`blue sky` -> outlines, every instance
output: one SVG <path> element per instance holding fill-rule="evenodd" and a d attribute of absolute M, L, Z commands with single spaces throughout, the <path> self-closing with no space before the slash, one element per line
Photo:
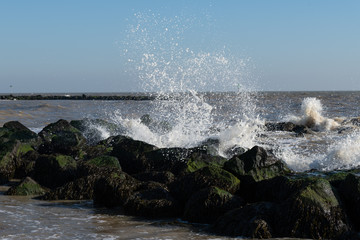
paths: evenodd
<path fill-rule="evenodd" d="M 256 82 L 256 89 L 264 90 L 360 90 L 360 1 L 308 0 L 283 0 L 253 0 L 233 1 L 229 0 L 197 1 L 140 0 L 118 1 L 18 1 L 2 0 L 0 6 L 0 92 L 116 92 L 141 91 L 138 77 L 131 64 L 127 63 L 128 58 L 123 50 L 127 48 L 133 56 L 143 54 L 132 41 L 138 36 L 129 36 L 130 26 L 135 26 L 139 20 L 134 14 L 155 15 L 157 19 L 166 19 L 169 26 L 177 24 L 177 29 L 183 29 L 176 35 L 183 49 L 188 48 L 196 52 L 211 52 L 226 48 L 226 54 L 242 59 L 250 59 L 246 77 Z M 159 32 L 153 25 L 152 33 L 155 41 Z"/>

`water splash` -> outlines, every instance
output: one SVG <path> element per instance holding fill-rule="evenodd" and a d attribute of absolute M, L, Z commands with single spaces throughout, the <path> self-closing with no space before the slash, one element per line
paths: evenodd
<path fill-rule="evenodd" d="M 337 169 L 350 169 L 356 167 L 360 165 L 360 132 L 357 131 L 353 133 L 342 138 L 337 139 L 335 142 L 328 147 L 326 156 L 319 160 L 314 162 L 312 166 L 315 168 L 320 169 L 326 171 Z"/>
<path fill-rule="evenodd" d="M 287 120 L 296 124 L 302 125 L 306 126 L 315 130 L 323 131 L 327 131 L 332 130 L 340 126 L 340 125 L 336 120 L 324 117 L 323 114 L 323 107 L 320 100 L 316 98 L 312 98 L 310 97 L 308 98 L 303 99 L 301 106 L 301 116 L 289 116 L 288 115 Z"/>
<path fill-rule="evenodd" d="M 192 147 L 197 145 L 208 138 L 219 138 L 222 147 L 239 144 L 253 145 L 257 134 L 256 129 L 260 127 L 255 123 L 257 118 L 253 82 L 249 80 L 248 65 L 251 59 L 243 59 L 232 56 L 228 50 L 223 47 L 218 51 L 207 52 L 197 49 L 193 49 L 184 42 L 184 32 L 191 27 L 192 20 L 186 19 L 176 16 L 172 18 L 165 18 L 151 12 L 150 14 L 135 14 L 135 23 L 130 26 L 125 52 L 128 57 L 129 66 L 137 73 L 143 91 L 156 97 L 144 114 L 149 114 L 152 124 L 147 124 L 139 117 L 131 118 L 124 116 L 119 112 L 115 112 L 112 117 L 113 121 L 125 127 L 129 136 L 135 139 L 144 141 L 160 147 Z M 216 98 L 212 93 L 218 94 L 229 91 L 233 94 L 223 95 L 221 99 L 222 103 L 214 102 Z M 166 129 L 157 126 L 166 125 Z M 232 111 L 224 111 L 225 107 Z"/>

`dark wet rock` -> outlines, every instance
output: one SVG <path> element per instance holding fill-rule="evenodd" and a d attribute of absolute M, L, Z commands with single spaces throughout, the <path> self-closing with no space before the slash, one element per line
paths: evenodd
<path fill-rule="evenodd" d="M 86 161 L 86 164 L 95 165 L 93 166 L 101 167 L 116 168 L 121 170 L 121 165 L 120 167 L 119 160 L 115 157 L 106 155 L 102 155 L 95 158 L 89 159 L 91 160 Z"/>
<path fill-rule="evenodd" d="M 203 167 L 211 165 L 222 166 L 226 159 L 218 156 L 209 155 L 206 150 L 198 148 L 184 149 L 186 148 L 163 148 L 146 153 L 146 160 L 148 164 L 148 168 L 152 170 L 161 171 L 170 171 L 177 176 L 182 176 L 188 173 L 193 172 Z"/>
<path fill-rule="evenodd" d="M 123 172 L 114 172 L 104 176 L 95 182 L 94 187 L 93 198 L 95 206 L 102 206 L 110 208 L 119 207 L 123 206 L 129 197 L 131 197 L 133 194 L 141 184 L 141 182 L 135 179 L 129 175 Z"/>
<path fill-rule="evenodd" d="M 238 177 L 242 177 L 246 176 L 250 177 L 255 181 L 259 181 L 281 175 L 286 174 L 291 172 L 284 162 L 280 160 L 275 158 L 273 155 L 269 155 L 267 151 L 261 147 L 255 146 L 250 150 L 240 155 L 235 156 L 229 160 L 224 164 L 224 169 L 234 174 Z"/>
<path fill-rule="evenodd" d="M 33 178 L 42 185 L 49 188 L 55 188 L 60 186 L 66 183 L 74 180 L 77 176 L 77 163 L 73 157 L 65 155 L 40 155 L 35 164 L 34 173 Z"/>
<path fill-rule="evenodd" d="M 235 208 L 239 208 L 245 204 L 244 200 L 239 197 L 232 194 L 217 187 L 208 187 L 197 192 L 193 194 L 187 202 L 185 208 L 184 212 L 183 219 L 191 222 L 202 223 L 213 223 L 218 217 Z"/>
<path fill-rule="evenodd" d="M 341 187 L 340 185 L 339 191 L 346 206 L 346 210 L 349 217 L 354 226 L 356 231 L 360 231 L 360 218 L 359 220 L 360 212 L 360 205 L 359 207 L 360 199 L 360 177 L 355 175 L 356 174 L 348 174 L 345 179 L 341 182 Z"/>
<path fill-rule="evenodd" d="M 150 168 L 145 158 L 145 153 L 153 150 L 157 148 L 156 147 L 141 141 L 134 140 L 128 137 L 124 136 L 114 136 L 116 137 L 111 137 L 103 142 L 104 145 L 112 148 L 110 155 L 117 157 L 122 168 L 126 172 L 130 174 L 134 174 L 146 171 Z"/>
<path fill-rule="evenodd" d="M 55 189 L 51 190 L 39 199 L 46 200 L 89 200 L 93 198 L 94 185 L 95 183 L 100 177 L 99 175 L 91 175 L 85 177 L 79 178 L 71 182 L 69 182 Z"/>
<path fill-rule="evenodd" d="M 240 186 L 240 180 L 233 175 L 229 172 L 219 167 L 213 165 L 209 165 L 198 170 L 194 172 L 188 174 L 178 179 L 171 184 L 171 191 L 175 197 L 184 203 L 196 192 L 204 188 L 214 186 L 229 192 L 232 193 L 236 192 Z"/>
<path fill-rule="evenodd" d="M 263 239 L 274 237 L 272 229 L 270 225 L 276 220 L 276 214 L 278 210 L 278 205 L 273 203 L 265 202 L 260 202 L 247 205 L 243 207 L 232 210 L 228 212 L 216 221 L 211 228 L 213 232 L 217 234 L 236 237 L 239 236 L 254 238 Z"/>
<path fill-rule="evenodd" d="M 26 165 L 24 156 L 30 151 L 34 151 L 34 149 L 40 142 L 39 138 L 36 133 L 33 132 L 20 123 L 15 121 L 5 123 L 3 127 L 0 130 L 0 183 L 5 183 L 10 179 L 14 177 L 24 177 L 16 173 L 17 169 L 21 168 L 21 166 Z"/>
<path fill-rule="evenodd" d="M 278 189 L 286 191 L 284 187 L 274 188 L 273 198 L 270 191 L 264 193 L 268 199 L 275 201 L 271 202 L 258 202 L 250 204 L 244 207 L 225 214 L 223 218 L 219 219 L 214 226 L 214 230 L 219 233 L 233 236 L 239 234 L 249 237 L 254 237 L 253 232 L 247 232 L 251 227 L 255 220 L 259 220 L 261 232 L 263 232 L 263 228 L 268 229 L 271 237 L 289 237 L 319 239 L 340 239 L 351 231 L 346 216 L 335 193 L 327 180 L 320 178 L 299 179 L 291 180 L 287 182 L 282 179 L 277 178 L 277 183 L 289 184 L 290 193 L 282 193 L 281 197 L 274 197 Z M 275 181 L 276 179 L 272 179 L 267 182 Z"/>
<path fill-rule="evenodd" d="M 220 142 L 219 138 L 208 138 L 199 145 L 198 148 L 204 151 L 208 154 L 214 156 L 218 156 L 219 154 L 219 148 Z"/>
<path fill-rule="evenodd" d="M 50 124 L 43 129 L 39 134 L 43 142 L 39 147 L 38 151 L 42 154 L 52 154 L 56 153 L 73 156 L 75 158 L 83 158 L 84 153 L 82 149 L 86 144 L 86 139 L 82 135 L 80 131 L 72 126 L 71 126 L 69 122 L 65 120 L 60 120 L 55 123 Z"/>
<path fill-rule="evenodd" d="M 236 146 L 231 147 L 225 150 L 224 154 L 229 158 L 231 158 L 236 155 L 240 155 L 246 152 L 248 150 L 244 148 L 236 145 Z"/>
<path fill-rule="evenodd" d="M 104 145 L 106 144 L 101 143 L 100 144 L 88 146 L 86 146 L 83 148 L 84 154 L 84 160 L 87 160 L 95 158 L 100 156 L 109 155 L 113 149 L 114 148 Z"/>
<path fill-rule="evenodd" d="M 293 129 L 298 126 L 297 125 L 291 122 L 268 122 L 264 124 L 267 130 L 268 131 L 287 131 L 291 132 L 295 130 Z"/>
<path fill-rule="evenodd" d="M 78 129 L 84 135 L 87 140 L 89 144 L 93 145 L 106 138 L 110 135 L 118 135 L 123 133 L 124 129 L 113 123 L 110 123 L 104 120 L 100 119 L 85 119 L 81 120 L 71 120 L 70 125 Z"/>
<path fill-rule="evenodd" d="M 356 126 L 360 126 L 360 117 L 356 118 L 352 118 L 350 121 L 351 124 Z"/>
<path fill-rule="evenodd" d="M 295 124 L 291 122 L 268 122 L 264 124 L 267 131 L 283 131 L 294 132 L 298 135 L 296 136 L 301 136 L 304 134 L 312 134 L 313 132 L 311 129 L 306 126 L 302 125 Z"/>
<path fill-rule="evenodd" d="M 26 177 L 25 179 L 21 181 L 18 185 L 12 187 L 4 194 L 11 195 L 40 195 L 44 194 L 47 190 L 39 185 L 38 183 L 29 177 Z"/>
<path fill-rule="evenodd" d="M 10 179 L 15 177 L 19 178 L 23 178 L 27 174 L 31 172 L 34 164 L 32 157 L 34 150 L 31 144 L 21 142 L 17 140 L 9 140 L 11 141 L 0 143 L 0 183 L 5 183 Z"/>
<path fill-rule="evenodd" d="M 19 122 L 17 121 L 12 121 L 4 124 L 2 130 L 0 130 L 0 136 L 3 140 L 3 138 L 7 138 L 9 140 L 17 140 L 22 142 L 26 142 L 31 143 L 29 142 L 35 143 L 38 139 L 38 138 L 37 134 L 33 132 Z"/>
<path fill-rule="evenodd" d="M 133 175 L 132 176 L 137 179 L 144 182 L 151 181 L 162 183 L 167 185 L 171 183 L 175 180 L 175 176 L 172 172 L 166 171 L 153 171 L 149 172 L 145 172 Z"/>
<path fill-rule="evenodd" d="M 165 185 L 155 182 L 145 182 L 140 185 L 135 191 L 127 200 L 123 206 L 125 214 L 139 216 L 157 218 L 171 217 L 175 217 L 180 216 L 181 210 L 180 206 L 176 200 L 172 197 L 169 191 Z"/>
<path fill-rule="evenodd" d="M 350 230 L 345 213 L 341 207 L 337 196 L 334 192 L 329 182 L 324 179 L 320 178 L 306 181 L 306 186 L 296 193 L 294 197 L 288 200 L 289 206 L 288 212 L 282 219 L 284 220 L 283 225 L 277 227 L 279 232 L 282 236 L 286 236 L 317 239 L 334 239 L 339 238 Z"/>

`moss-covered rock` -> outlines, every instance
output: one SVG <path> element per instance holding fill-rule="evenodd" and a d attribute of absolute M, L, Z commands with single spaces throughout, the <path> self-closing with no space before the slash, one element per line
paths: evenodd
<path fill-rule="evenodd" d="M 46 191 L 46 189 L 45 189 L 39 185 L 39 184 L 29 177 L 27 177 L 17 185 L 10 188 L 6 193 L 8 195 L 25 195 L 23 196 L 32 195 L 41 195 L 45 193 Z"/>
<path fill-rule="evenodd" d="M 99 167 L 103 167 L 116 168 L 121 170 L 121 165 L 120 167 L 119 160 L 115 157 L 106 155 L 102 155 L 95 158 L 91 159 L 85 162 L 88 164 L 93 165 Z"/>
<path fill-rule="evenodd" d="M 240 186 L 240 180 L 233 175 L 229 172 L 213 165 L 209 165 L 189 174 L 186 175 L 175 181 L 171 184 L 171 188 L 172 192 L 176 198 L 180 200 L 184 203 L 190 198 L 192 194 L 204 188 L 214 186 L 232 193 L 236 192 Z"/>
<path fill-rule="evenodd" d="M 98 175 L 91 175 L 89 176 L 83 177 L 67 183 L 46 193 L 45 195 L 41 197 L 41 199 L 46 200 L 89 200 L 93 198 L 93 194 L 94 186 L 95 182 L 101 177 Z"/>
<path fill-rule="evenodd" d="M 359 220 L 360 212 L 360 179 L 359 175 L 352 174 L 348 174 L 344 180 L 341 184 L 339 191 L 341 195 L 346 207 L 345 208 L 350 219 L 354 226 L 355 230 L 359 232 L 360 230 L 360 218 Z"/>
<path fill-rule="evenodd" d="M 77 176 L 77 163 L 73 157 L 65 155 L 40 155 L 38 159 L 37 159 L 35 163 L 34 174 L 33 176 L 36 181 L 40 183 L 40 184 L 49 188 L 55 188 L 60 186 L 66 183 L 74 180 Z"/>
<path fill-rule="evenodd" d="M 165 185 L 155 182 L 145 182 L 140 185 L 135 191 L 127 200 L 124 205 L 124 210 L 125 214 L 139 216 L 155 218 L 161 218 L 176 217 L 180 216 L 181 212 L 180 206 L 176 200 L 172 197 L 169 191 Z"/>
<path fill-rule="evenodd" d="M 175 176 L 172 172 L 166 171 L 152 171 L 150 172 L 145 172 L 133 175 L 132 176 L 137 179 L 141 181 L 147 182 L 150 181 L 166 184 L 167 185 L 171 183 L 175 180 Z"/>
<path fill-rule="evenodd" d="M 266 150 L 260 147 L 256 146 L 250 150 L 241 155 L 237 155 L 232 158 L 224 163 L 224 169 L 232 173 L 238 177 L 241 178 L 245 176 L 251 177 L 255 181 L 259 181 L 275 177 L 281 175 L 286 174 L 291 172 L 284 162 L 268 154 Z"/>
<path fill-rule="evenodd" d="M 42 154 L 52 154 L 56 153 L 61 154 L 73 156 L 75 158 L 82 158 L 83 153 L 83 149 L 86 145 L 86 139 L 84 138 L 79 130 L 73 127 L 65 120 L 60 120 L 55 123 L 50 124 L 43 129 L 39 134 L 43 142 L 39 147 L 38 151 Z"/>
<path fill-rule="evenodd" d="M 131 197 L 136 190 L 141 184 L 141 182 L 135 179 L 126 173 L 118 171 L 119 172 L 112 172 L 111 174 L 105 175 L 96 181 L 94 185 L 93 200 L 95 206 L 102 206 L 110 208 L 117 207 L 122 207 L 125 203 L 129 197 Z"/>
<path fill-rule="evenodd" d="M 335 194 L 331 185 L 328 181 L 322 178 L 317 178 L 315 179 L 305 180 L 305 186 L 291 198 L 288 201 L 289 205 L 289 209 L 286 215 L 283 217 L 284 221 L 282 227 L 278 227 L 282 235 L 285 236 L 318 239 L 334 239 L 339 238 L 350 230 L 345 213 L 339 203 L 338 196 Z"/>
<path fill-rule="evenodd" d="M 260 239 L 267 239 L 272 237 L 276 237 L 276 233 L 271 226 L 277 219 L 278 205 L 273 203 L 267 202 L 260 202 L 246 205 L 246 206 L 234 209 L 228 212 L 222 216 L 211 226 L 211 230 L 216 234 L 236 237 L 240 236 L 244 237 Z"/>
<path fill-rule="evenodd" d="M 110 154 L 111 155 L 117 157 L 122 168 L 126 172 L 130 174 L 134 174 L 146 171 L 149 167 L 147 162 L 145 158 L 145 153 L 156 149 L 156 147 L 141 141 L 134 140 L 128 137 L 124 136 L 115 136 L 110 138 L 103 142 L 104 145 L 113 149 Z"/>
<path fill-rule="evenodd" d="M 1 139 L 7 138 L 9 140 L 17 140 L 21 142 L 30 142 L 35 143 L 38 139 L 38 138 L 37 134 L 33 132 L 18 121 L 12 121 L 4 124 L 2 130 L 0 134 Z"/>
<path fill-rule="evenodd" d="M 30 151 L 33 151 L 36 146 L 38 145 L 40 140 L 36 134 L 17 121 L 6 122 L 0 130 L 0 183 L 6 183 L 10 178 L 17 177 L 25 177 L 16 174 L 17 169 L 21 168 L 21 166 L 26 165 L 24 156 Z"/>
<path fill-rule="evenodd" d="M 187 202 L 185 208 L 183 219 L 191 222 L 202 223 L 213 223 L 216 219 L 224 214 L 230 210 L 243 206 L 245 203 L 241 198 L 221 189 L 217 187 L 208 187 L 197 192 L 193 194 Z"/>

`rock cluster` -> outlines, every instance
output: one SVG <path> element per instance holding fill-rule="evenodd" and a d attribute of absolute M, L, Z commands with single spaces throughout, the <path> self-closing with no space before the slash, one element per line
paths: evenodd
<path fill-rule="evenodd" d="M 114 208 L 122 208 L 125 214 L 155 218 L 177 217 L 193 223 L 208 223 L 207 231 L 220 235 L 257 238 L 289 237 L 323 239 L 358 239 L 360 228 L 360 177 L 357 170 L 316 174 L 302 173 L 294 173 L 279 159 L 262 147 L 256 146 L 248 150 L 235 151 L 230 160 L 214 154 L 206 144 L 193 148 L 161 148 L 120 135 L 110 137 L 101 141 L 88 141 L 84 136 L 84 120 L 68 122 L 64 119 L 46 126 L 38 135 L 18 122 L 7 122 L 0 130 L 0 183 L 4 184 L 14 178 L 23 179 L 19 184 L 9 189 L 7 195 L 36 195 L 43 200 L 79 200 L 92 199 L 95 206 Z M 294 126 L 280 124 L 266 126 L 271 130 L 297 131 Z M 106 125 L 106 121 L 99 121 Z"/>

